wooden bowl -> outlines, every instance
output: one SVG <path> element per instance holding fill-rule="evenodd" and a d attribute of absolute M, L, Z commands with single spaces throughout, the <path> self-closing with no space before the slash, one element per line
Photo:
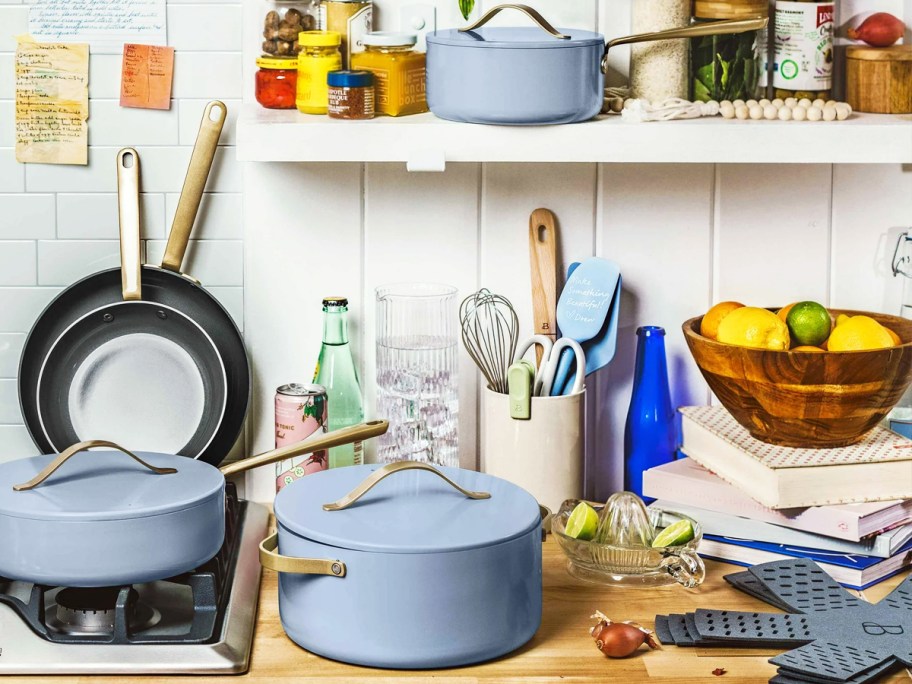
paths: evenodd
<path fill-rule="evenodd" d="M 856 443 L 896 405 L 912 381 L 912 320 L 877 313 L 830 309 L 831 314 L 867 315 L 899 334 L 902 345 L 886 349 L 822 353 L 764 350 L 725 344 L 702 336 L 699 331 L 702 316 L 690 319 L 683 324 L 683 332 L 690 350 L 705 379 L 719 400 L 751 435 L 764 442 L 791 447 L 814 448 L 840 447 Z"/>

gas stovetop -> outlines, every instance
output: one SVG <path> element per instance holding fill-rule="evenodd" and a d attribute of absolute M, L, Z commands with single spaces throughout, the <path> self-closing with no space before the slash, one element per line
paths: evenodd
<path fill-rule="evenodd" d="M 248 670 L 261 572 L 258 557 L 258 544 L 267 534 L 268 511 L 261 505 L 239 500 L 230 488 L 226 519 L 226 541 L 217 556 L 196 571 L 166 580 L 130 586 L 94 589 L 51 587 L 0 579 L 0 674 L 234 674 Z"/>

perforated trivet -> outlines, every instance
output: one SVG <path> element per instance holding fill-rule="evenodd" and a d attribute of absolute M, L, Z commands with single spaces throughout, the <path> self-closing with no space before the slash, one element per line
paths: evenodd
<path fill-rule="evenodd" d="M 739 573 L 725 578 L 735 587 L 790 612 L 786 615 L 730 611 L 698 610 L 693 614 L 668 616 L 667 624 L 670 635 L 678 645 L 715 644 L 750 646 L 774 643 L 803 644 L 769 661 L 780 667 L 779 684 L 809 683 L 820 684 L 849 682 L 860 684 L 880 676 L 899 663 L 912 667 L 912 576 L 908 578 L 878 604 L 870 604 L 847 592 L 815 563 L 802 559 L 790 559 L 755 566 L 747 573 Z"/>

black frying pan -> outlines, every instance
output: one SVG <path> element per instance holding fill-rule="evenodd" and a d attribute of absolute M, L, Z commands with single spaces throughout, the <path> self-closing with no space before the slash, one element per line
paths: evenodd
<path fill-rule="evenodd" d="M 141 299 L 137 299 L 138 282 L 131 289 L 133 248 L 128 240 L 122 245 L 123 269 L 105 270 L 78 281 L 55 298 L 39 317 L 25 342 L 20 363 L 19 394 L 26 425 L 35 443 L 46 453 L 56 452 L 84 439 L 121 439 L 130 448 L 163 452 L 162 446 L 174 446 L 169 451 L 217 465 L 232 447 L 243 425 L 250 394 L 250 368 L 240 333 L 226 310 L 194 280 L 179 272 L 225 117 L 225 105 L 215 101 L 206 108 L 161 267 L 144 266 L 141 270 Z M 133 213 L 121 207 L 122 221 Z"/>

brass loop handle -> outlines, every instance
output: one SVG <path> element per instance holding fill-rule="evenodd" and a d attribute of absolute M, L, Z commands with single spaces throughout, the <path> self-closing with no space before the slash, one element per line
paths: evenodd
<path fill-rule="evenodd" d="M 12 486 L 15 491 L 26 491 L 35 488 L 46 480 L 70 458 L 76 454 L 97 447 L 106 447 L 115 449 L 129 456 L 146 468 L 159 475 L 176 473 L 177 469 L 168 467 L 164 468 L 154 466 L 146 462 L 130 451 L 113 442 L 102 440 L 86 440 L 73 445 L 62 452 L 38 474 L 28 482 Z"/>
<path fill-rule="evenodd" d="M 425 463 L 409 461 L 401 461 L 388 464 L 376 470 L 345 496 L 332 503 L 323 504 L 324 511 L 338 511 L 349 507 L 358 500 L 383 479 L 395 473 L 407 470 L 424 470 L 434 473 L 467 497 L 474 500 L 490 499 L 491 493 L 466 490 L 435 468 Z"/>
<path fill-rule="evenodd" d="M 278 544 L 278 533 L 273 533 L 259 544 L 259 556 L 260 564 L 264 567 L 282 573 L 321 575 L 326 575 L 338 577 L 345 577 L 347 569 L 343 561 L 284 556 L 276 551 Z"/>
<path fill-rule="evenodd" d="M 132 148 L 124 148 L 119 151 L 116 158 L 117 168 L 118 205 L 122 287 L 122 294 L 124 301 L 132 301 L 141 300 L 141 258 L 139 189 L 140 163 L 138 152 Z M 128 167 L 128 159 L 131 163 Z"/>
<path fill-rule="evenodd" d="M 569 40 L 571 36 L 561 33 L 552 25 L 535 9 L 527 5 L 506 3 L 498 5 L 492 8 L 476 21 L 468 26 L 459 29 L 460 32 L 470 32 L 484 25 L 500 12 L 505 9 L 511 9 L 520 11 L 531 19 L 543 30 L 556 38 L 564 40 Z"/>

